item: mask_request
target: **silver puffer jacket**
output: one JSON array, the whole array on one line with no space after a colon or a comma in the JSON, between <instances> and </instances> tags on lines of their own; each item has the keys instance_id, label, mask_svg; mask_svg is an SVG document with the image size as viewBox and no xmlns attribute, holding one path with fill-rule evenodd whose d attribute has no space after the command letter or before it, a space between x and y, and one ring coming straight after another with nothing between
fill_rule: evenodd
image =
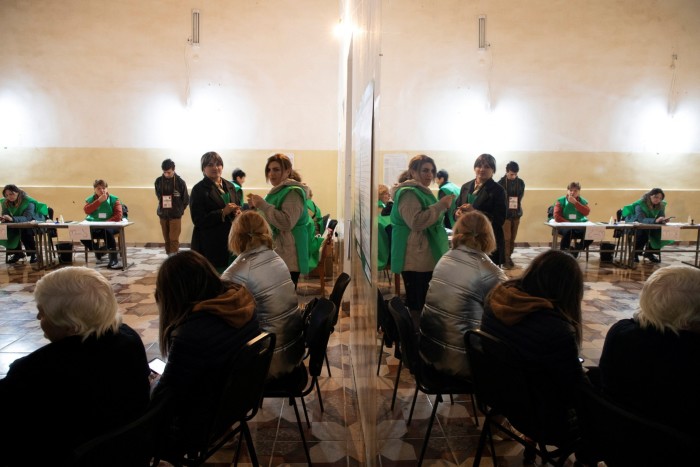
<instances>
[{"instance_id":1,"label":"silver puffer jacket","mask_svg":"<svg viewBox=\"0 0 700 467\"><path fill-rule=\"evenodd\" d=\"M496 284L507 279L504 273L482 252L463 245L449 251L441 258L435 267L420 320L420 347L421 357L444 373L468 378L470 374L465 348L464 337L467 331L479 327L482 318L484 301L487 295Z\"/></svg>"},{"instance_id":2,"label":"silver puffer jacket","mask_svg":"<svg viewBox=\"0 0 700 467\"><path fill-rule=\"evenodd\" d=\"M254 297L256 313L262 330L276 334L275 349L268 377L273 378L292 371L301 361L304 351L304 343L302 329L302 321L296 292L288 268L279 255L264 245L239 255L222 275L222 279L245 285Z\"/></svg>"}]
</instances>

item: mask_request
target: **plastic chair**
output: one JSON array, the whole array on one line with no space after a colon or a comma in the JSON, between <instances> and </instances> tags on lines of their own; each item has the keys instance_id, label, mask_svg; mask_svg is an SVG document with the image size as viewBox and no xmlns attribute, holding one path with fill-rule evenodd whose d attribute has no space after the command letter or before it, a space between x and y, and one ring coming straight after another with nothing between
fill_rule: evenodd
<instances>
[{"instance_id":1,"label":"plastic chair","mask_svg":"<svg viewBox=\"0 0 700 467\"><path fill-rule=\"evenodd\" d=\"M309 451L304 434L296 399L300 397L307 424L310 428L310 423L305 405L304 398L316 388L319 398L319 404L322 412L323 407L320 395L320 387L318 381L323 365L325 353L331 331L333 316L336 311L333 302L324 298L318 298L308 314L308 325L305 333L308 350L308 371L303 362L290 373L268 381L264 390L263 398L286 398L294 409L297 422L308 464L312 465ZM309 384L309 374L312 378Z\"/></svg>"},{"instance_id":2,"label":"plastic chair","mask_svg":"<svg viewBox=\"0 0 700 467\"><path fill-rule=\"evenodd\" d=\"M629 411L614 402L589 383L581 383L579 390L579 425L581 430L583 445L588 448L591 459L597 462L604 461L608 467L647 467L665 465L687 465L696 455L697 439L668 426L661 424Z\"/></svg>"},{"instance_id":3,"label":"plastic chair","mask_svg":"<svg viewBox=\"0 0 700 467\"><path fill-rule=\"evenodd\" d=\"M180 459L163 459L177 466L199 466L239 433L245 437L251 461L255 467L259 464L247 422L255 416L260 405L266 380L274 350L275 335L263 332L249 342L233 356L227 371L228 375L222 388L221 397L212 415L208 430L202 444L191 449ZM237 465L239 449L237 449L233 461Z\"/></svg>"},{"instance_id":4,"label":"plastic chair","mask_svg":"<svg viewBox=\"0 0 700 467\"><path fill-rule=\"evenodd\" d=\"M442 394L470 394L474 411L475 423L478 427L476 416L476 405L473 397L474 389L470 381L457 378L440 372L422 358L419 353L418 338L413 320L404 304L399 297L394 297L389 303L389 311L398 331L399 342L403 364L414 375L416 386L407 424L410 425L417 397L419 390L427 395L436 395L421 452L418 465L422 465L423 460L430 436L439 403L443 401Z\"/></svg>"},{"instance_id":5,"label":"plastic chair","mask_svg":"<svg viewBox=\"0 0 700 467\"><path fill-rule=\"evenodd\" d=\"M92 467L97 465L106 467L141 466L157 465L151 463L156 451L156 441L159 429L169 413L172 402L172 398L165 396L150 406L146 413L136 420L126 425L91 440L74 449L71 459L67 464L71 467Z\"/></svg>"},{"instance_id":6,"label":"plastic chair","mask_svg":"<svg viewBox=\"0 0 700 467\"><path fill-rule=\"evenodd\" d=\"M548 462L562 467L575 448L575 439L568 442L566 434L555 432L555 428L550 428L537 410L540 402L533 395L534 390L526 373L525 366L515 351L506 343L481 330L477 329L468 331L464 338L479 410L486 416L476 453L473 466L479 467L487 437L490 443L492 455L495 459L495 451L491 431L493 426L507 436L540 455L544 463ZM516 434L505 421L506 417L510 425L526 436ZM547 450L546 445L561 447L551 452Z\"/></svg>"}]
</instances>

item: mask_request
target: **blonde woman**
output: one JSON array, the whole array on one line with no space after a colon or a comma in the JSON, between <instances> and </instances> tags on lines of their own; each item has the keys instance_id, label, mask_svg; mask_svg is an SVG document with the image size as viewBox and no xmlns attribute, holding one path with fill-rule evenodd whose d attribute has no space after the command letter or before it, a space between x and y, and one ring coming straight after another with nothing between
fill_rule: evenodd
<instances>
[{"instance_id":1,"label":"blonde woman","mask_svg":"<svg viewBox=\"0 0 700 467\"><path fill-rule=\"evenodd\" d=\"M276 334L276 345L269 373L271 379L292 371L301 361L304 350L302 323L296 292L287 266L278 254L273 251L272 233L265 219L255 211L243 211L234 222L229 237L229 250L238 255L236 259L222 275L222 279L244 285L254 297L257 316L262 330Z\"/></svg>"},{"instance_id":2,"label":"blonde woman","mask_svg":"<svg viewBox=\"0 0 700 467\"><path fill-rule=\"evenodd\" d=\"M481 321L486 296L495 285L507 279L504 273L491 260L488 255L496 249L496 242L490 220L483 214L477 211L471 211L462 215L455 224L451 250L446 253L436 265L421 316L420 326L421 340L421 352L437 370L459 377L469 378L470 374L464 342L464 336L468 330L478 328Z\"/></svg>"}]
</instances>

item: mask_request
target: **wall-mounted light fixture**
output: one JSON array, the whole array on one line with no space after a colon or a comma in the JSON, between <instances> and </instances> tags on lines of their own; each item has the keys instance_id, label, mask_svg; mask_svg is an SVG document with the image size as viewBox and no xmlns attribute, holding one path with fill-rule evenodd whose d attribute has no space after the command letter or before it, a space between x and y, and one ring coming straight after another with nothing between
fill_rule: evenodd
<instances>
[{"instance_id":1,"label":"wall-mounted light fixture","mask_svg":"<svg viewBox=\"0 0 700 467\"><path fill-rule=\"evenodd\" d=\"M488 46L486 39L486 15L482 15L478 17L478 49L481 51L485 51Z\"/></svg>"},{"instance_id":2,"label":"wall-mounted light fixture","mask_svg":"<svg viewBox=\"0 0 700 467\"><path fill-rule=\"evenodd\" d=\"M191 46L200 46L200 11L197 9L192 9L192 25Z\"/></svg>"}]
</instances>

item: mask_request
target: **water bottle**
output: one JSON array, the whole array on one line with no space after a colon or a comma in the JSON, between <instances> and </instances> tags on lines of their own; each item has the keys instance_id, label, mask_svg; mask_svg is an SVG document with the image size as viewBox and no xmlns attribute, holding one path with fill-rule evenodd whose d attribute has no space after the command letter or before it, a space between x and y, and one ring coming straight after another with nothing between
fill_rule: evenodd
<instances>
[{"instance_id":1,"label":"water bottle","mask_svg":"<svg viewBox=\"0 0 700 467\"><path fill-rule=\"evenodd\" d=\"M62 224L64 223L64 219L62 215L60 215L58 221L60 221L58 222Z\"/></svg>"}]
</instances>

